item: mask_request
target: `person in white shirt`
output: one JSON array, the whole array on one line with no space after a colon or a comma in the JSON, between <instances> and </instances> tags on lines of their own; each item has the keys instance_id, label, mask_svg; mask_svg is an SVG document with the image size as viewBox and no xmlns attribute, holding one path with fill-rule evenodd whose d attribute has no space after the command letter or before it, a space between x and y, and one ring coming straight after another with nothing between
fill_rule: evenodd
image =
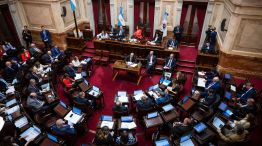
<instances>
[{"instance_id":1,"label":"person in white shirt","mask_svg":"<svg viewBox=\"0 0 262 146\"><path fill-rule=\"evenodd\" d=\"M72 61L73 66L75 67L79 67L81 64L78 57L76 55Z\"/></svg>"},{"instance_id":2,"label":"person in white shirt","mask_svg":"<svg viewBox=\"0 0 262 146\"><path fill-rule=\"evenodd\" d=\"M97 35L97 39L99 39L103 40L104 39L108 39L109 37L109 36L103 29L101 33Z\"/></svg>"}]
</instances>

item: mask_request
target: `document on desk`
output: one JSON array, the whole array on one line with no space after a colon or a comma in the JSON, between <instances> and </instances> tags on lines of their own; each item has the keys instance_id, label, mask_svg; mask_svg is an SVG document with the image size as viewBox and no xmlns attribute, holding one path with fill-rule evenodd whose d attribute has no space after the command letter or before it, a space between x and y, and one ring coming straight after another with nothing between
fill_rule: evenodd
<instances>
[{"instance_id":1,"label":"document on desk","mask_svg":"<svg viewBox=\"0 0 262 146\"><path fill-rule=\"evenodd\" d=\"M25 138L26 141L28 141L37 137L41 132L42 131L39 131L36 129L32 127L29 128L21 134L20 135L21 138Z\"/></svg>"},{"instance_id":2,"label":"document on desk","mask_svg":"<svg viewBox=\"0 0 262 146\"><path fill-rule=\"evenodd\" d=\"M84 115L79 115L72 112L72 110L63 118L66 120L74 124L76 124L80 121L83 116Z\"/></svg>"},{"instance_id":3,"label":"document on desk","mask_svg":"<svg viewBox=\"0 0 262 146\"><path fill-rule=\"evenodd\" d=\"M134 97L136 101L141 100L142 96L145 96L143 95L145 94L141 93L134 96Z\"/></svg>"},{"instance_id":4,"label":"document on desk","mask_svg":"<svg viewBox=\"0 0 262 146\"><path fill-rule=\"evenodd\" d=\"M16 91L15 90L14 86L9 86L6 92L6 94L12 94Z\"/></svg>"},{"instance_id":5,"label":"document on desk","mask_svg":"<svg viewBox=\"0 0 262 146\"><path fill-rule=\"evenodd\" d=\"M230 85L230 89L235 92L236 92L236 86L232 85Z\"/></svg>"},{"instance_id":6,"label":"document on desk","mask_svg":"<svg viewBox=\"0 0 262 146\"><path fill-rule=\"evenodd\" d=\"M129 65L132 67L137 67L138 64L132 63L134 64Z\"/></svg>"},{"instance_id":7,"label":"document on desk","mask_svg":"<svg viewBox=\"0 0 262 146\"><path fill-rule=\"evenodd\" d=\"M107 126L109 129L113 129L114 122L112 121L102 121L100 128L105 127L103 126Z\"/></svg>"},{"instance_id":8,"label":"document on desk","mask_svg":"<svg viewBox=\"0 0 262 146\"><path fill-rule=\"evenodd\" d=\"M5 111L7 115L8 115L12 114L20 109L19 105L17 105L13 107L9 109L8 109Z\"/></svg>"},{"instance_id":9,"label":"document on desk","mask_svg":"<svg viewBox=\"0 0 262 146\"><path fill-rule=\"evenodd\" d=\"M120 96L119 98L118 96L118 101L123 102L121 103L125 102L128 102L128 97L124 96Z\"/></svg>"},{"instance_id":10,"label":"document on desk","mask_svg":"<svg viewBox=\"0 0 262 146\"><path fill-rule=\"evenodd\" d=\"M77 80L81 79L82 77L81 73L77 73L74 79Z\"/></svg>"},{"instance_id":11,"label":"document on desk","mask_svg":"<svg viewBox=\"0 0 262 146\"><path fill-rule=\"evenodd\" d=\"M198 75L200 76L204 76L205 74L206 73L202 71L198 71Z\"/></svg>"},{"instance_id":12,"label":"document on desk","mask_svg":"<svg viewBox=\"0 0 262 146\"><path fill-rule=\"evenodd\" d=\"M137 127L138 126L134 123L136 122L121 122L121 129L133 129Z\"/></svg>"},{"instance_id":13,"label":"document on desk","mask_svg":"<svg viewBox=\"0 0 262 146\"><path fill-rule=\"evenodd\" d=\"M26 125L28 124L28 120L25 116L16 121L14 123L17 128L21 128Z\"/></svg>"},{"instance_id":14,"label":"document on desk","mask_svg":"<svg viewBox=\"0 0 262 146\"><path fill-rule=\"evenodd\" d=\"M203 78L198 78L197 86L201 87L205 87L206 80Z\"/></svg>"}]
</instances>

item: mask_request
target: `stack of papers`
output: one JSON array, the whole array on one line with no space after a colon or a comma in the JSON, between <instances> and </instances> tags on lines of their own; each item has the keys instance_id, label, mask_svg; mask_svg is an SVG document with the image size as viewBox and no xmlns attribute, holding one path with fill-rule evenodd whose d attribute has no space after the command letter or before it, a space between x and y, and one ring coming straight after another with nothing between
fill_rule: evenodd
<instances>
[{"instance_id":1,"label":"stack of papers","mask_svg":"<svg viewBox=\"0 0 262 146\"><path fill-rule=\"evenodd\" d=\"M114 122L110 121L102 121L100 129L101 128L105 126L107 126L109 129L113 129Z\"/></svg>"},{"instance_id":2,"label":"stack of papers","mask_svg":"<svg viewBox=\"0 0 262 146\"><path fill-rule=\"evenodd\" d=\"M80 115L73 113L72 109L65 117L64 119L74 124L76 124L81 120L82 116L83 115Z\"/></svg>"},{"instance_id":3,"label":"stack of papers","mask_svg":"<svg viewBox=\"0 0 262 146\"><path fill-rule=\"evenodd\" d=\"M17 105L13 107L9 109L8 109L5 111L7 115L8 115L12 114L20 109L18 105Z\"/></svg>"},{"instance_id":4,"label":"stack of papers","mask_svg":"<svg viewBox=\"0 0 262 146\"><path fill-rule=\"evenodd\" d=\"M6 94L14 94L15 90L14 86L9 86L6 92Z\"/></svg>"},{"instance_id":5,"label":"stack of papers","mask_svg":"<svg viewBox=\"0 0 262 146\"><path fill-rule=\"evenodd\" d=\"M198 78L197 86L201 87L205 87L206 80L203 78Z\"/></svg>"},{"instance_id":6,"label":"stack of papers","mask_svg":"<svg viewBox=\"0 0 262 146\"><path fill-rule=\"evenodd\" d=\"M30 140L35 138L42 132L38 130L33 127L31 127L29 128L21 134L20 135L21 138L25 138L26 141L30 141Z\"/></svg>"},{"instance_id":7,"label":"stack of papers","mask_svg":"<svg viewBox=\"0 0 262 146\"><path fill-rule=\"evenodd\" d=\"M133 129L137 127L135 123L136 122L121 122L121 129Z\"/></svg>"}]
</instances>

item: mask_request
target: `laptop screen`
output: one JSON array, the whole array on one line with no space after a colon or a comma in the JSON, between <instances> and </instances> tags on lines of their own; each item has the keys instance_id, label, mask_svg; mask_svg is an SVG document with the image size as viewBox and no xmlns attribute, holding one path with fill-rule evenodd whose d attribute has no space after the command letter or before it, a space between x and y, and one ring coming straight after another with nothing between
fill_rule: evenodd
<instances>
[{"instance_id":1,"label":"laptop screen","mask_svg":"<svg viewBox=\"0 0 262 146\"><path fill-rule=\"evenodd\" d=\"M224 97L230 100L232 96L231 92L226 91L224 96L226 96Z\"/></svg>"},{"instance_id":2,"label":"laptop screen","mask_svg":"<svg viewBox=\"0 0 262 146\"><path fill-rule=\"evenodd\" d=\"M41 132L40 128L34 125L33 124L33 128L38 132L41 133Z\"/></svg>"},{"instance_id":3,"label":"laptop screen","mask_svg":"<svg viewBox=\"0 0 262 146\"><path fill-rule=\"evenodd\" d=\"M223 111L225 111L227 108L227 104L226 104L223 102L221 102L218 108Z\"/></svg>"},{"instance_id":4,"label":"laptop screen","mask_svg":"<svg viewBox=\"0 0 262 146\"><path fill-rule=\"evenodd\" d=\"M117 94L118 97L127 97L127 92L125 91L118 91Z\"/></svg>"},{"instance_id":5,"label":"laptop screen","mask_svg":"<svg viewBox=\"0 0 262 146\"><path fill-rule=\"evenodd\" d=\"M65 108L67 108L67 106L64 102L60 101L60 104Z\"/></svg>"},{"instance_id":6,"label":"laptop screen","mask_svg":"<svg viewBox=\"0 0 262 146\"><path fill-rule=\"evenodd\" d=\"M221 126L224 126L225 124L220 118L216 117L214 117L213 121L212 125L213 123L213 127L214 125L217 129L221 129Z\"/></svg>"},{"instance_id":7,"label":"laptop screen","mask_svg":"<svg viewBox=\"0 0 262 146\"><path fill-rule=\"evenodd\" d=\"M97 92L99 92L99 88L95 86L93 86L92 89Z\"/></svg>"},{"instance_id":8,"label":"laptop screen","mask_svg":"<svg viewBox=\"0 0 262 146\"><path fill-rule=\"evenodd\" d=\"M170 146L169 143L168 139L163 139L155 141L155 145L158 146Z\"/></svg>"},{"instance_id":9,"label":"laptop screen","mask_svg":"<svg viewBox=\"0 0 262 146\"><path fill-rule=\"evenodd\" d=\"M77 108L78 107L73 107L72 111L74 112L72 113L75 113L79 115L81 115L81 109Z\"/></svg>"},{"instance_id":10,"label":"laptop screen","mask_svg":"<svg viewBox=\"0 0 262 146\"><path fill-rule=\"evenodd\" d=\"M201 122L199 123L198 124L194 126L194 129L199 133L203 132L207 127L204 123Z\"/></svg>"},{"instance_id":11,"label":"laptop screen","mask_svg":"<svg viewBox=\"0 0 262 146\"><path fill-rule=\"evenodd\" d=\"M102 117L101 115L101 120L104 121L112 121L113 120L112 116L103 115Z\"/></svg>"},{"instance_id":12,"label":"laptop screen","mask_svg":"<svg viewBox=\"0 0 262 146\"><path fill-rule=\"evenodd\" d=\"M135 92L134 90L134 95L143 94L143 90L136 90Z\"/></svg>"},{"instance_id":13,"label":"laptop screen","mask_svg":"<svg viewBox=\"0 0 262 146\"><path fill-rule=\"evenodd\" d=\"M122 116L121 119L122 122L132 122L133 120L133 116Z\"/></svg>"},{"instance_id":14,"label":"laptop screen","mask_svg":"<svg viewBox=\"0 0 262 146\"><path fill-rule=\"evenodd\" d=\"M57 137L53 135L48 133L47 135L49 139L53 141L54 142L58 143L58 141Z\"/></svg>"},{"instance_id":15,"label":"laptop screen","mask_svg":"<svg viewBox=\"0 0 262 146\"><path fill-rule=\"evenodd\" d=\"M148 114L148 119L157 117L158 116L158 112L153 112Z\"/></svg>"},{"instance_id":16,"label":"laptop screen","mask_svg":"<svg viewBox=\"0 0 262 146\"><path fill-rule=\"evenodd\" d=\"M172 104L167 104L169 105L166 105L162 107L165 112L167 112L175 108L174 107Z\"/></svg>"},{"instance_id":17,"label":"laptop screen","mask_svg":"<svg viewBox=\"0 0 262 146\"><path fill-rule=\"evenodd\" d=\"M225 116L229 117L234 114L233 113L231 110L227 109L224 113Z\"/></svg>"},{"instance_id":18,"label":"laptop screen","mask_svg":"<svg viewBox=\"0 0 262 146\"><path fill-rule=\"evenodd\" d=\"M11 100L7 102L6 103L7 108L8 107L18 102L17 101L15 98Z\"/></svg>"},{"instance_id":19,"label":"laptop screen","mask_svg":"<svg viewBox=\"0 0 262 146\"><path fill-rule=\"evenodd\" d=\"M14 123L17 128L20 128L28 124L28 120L27 117L23 116L23 117L15 121Z\"/></svg>"},{"instance_id":20,"label":"laptop screen","mask_svg":"<svg viewBox=\"0 0 262 146\"><path fill-rule=\"evenodd\" d=\"M183 136L180 138L180 143L181 143L191 138L192 135L190 134Z\"/></svg>"},{"instance_id":21,"label":"laptop screen","mask_svg":"<svg viewBox=\"0 0 262 146\"><path fill-rule=\"evenodd\" d=\"M159 86L158 84L154 85L149 88L150 91L153 90L157 89Z\"/></svg>"},{"instance_id":22,"label":"laptop screen","mask_svg":"<svg viewBox=\"0 0 262 146\"><path fill-rule=\"evenodd\" d=\"M230 80L231 78L231 74L224 74L224 78Z\"/></svg>"}]
</instances>

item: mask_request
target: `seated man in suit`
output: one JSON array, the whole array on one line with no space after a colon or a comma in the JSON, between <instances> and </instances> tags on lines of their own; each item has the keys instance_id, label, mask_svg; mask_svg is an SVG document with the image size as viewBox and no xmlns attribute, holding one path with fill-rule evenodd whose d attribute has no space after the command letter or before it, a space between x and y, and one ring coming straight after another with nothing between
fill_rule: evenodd
<instances>
[{"instance_id":1,"label":"seated man in suit","mask_svg":"<svg viewBox=\"0 0 262 146\"><path fill-rule=\"evenodd\" d=\"M208 91L208 95L201 99L200 100L200 106L204 106L209 107L210 106L215 102L218 95L216 95L213 89L209 89Z\"/></svg>"},{"instance_id":2,"label":"seated man in suit","mask_svg":"<svg viewBox=\"0 0 262 146\"><path fill-rule=\"evenodd\" d=\"M248 98L246 104L239 104L239 107L241 107L237 110L236 110L233 112L236 117L238 117L242 118L246 116L246 115L250 113L255 114L257 110L256 106L255 101L253 98L249 98L249 100Z\"/></svg>"},{"instance_id":3,"label":"seated man in suit","mask_svg":"<svg viewBox=\"0 0 262 146\"><path fill-rule=\"evenodd\" d=\"M137 63L137 59L135 55L133 54L135 53L132 53L126 57L125 60L126 63L130 62L133 63Z\"/></svg>"},{"instance_id":4,"label":"seated man in suit","mask_svg":"<svg viewBox=\"0 0 262 146\"><path fill-rule=\"evenodd\" d=\"M17 72L21 69L21 64L19 64L17 60L13 58L12 60L11 58L11 64L13 65L11 65L13 69Z\"/></svg>"},{"instance_id":5,"label":"seated man in suit","mask_svg":"<svg viewBox=\"0 0 262 146\"><path fill-rule=\"evenodd\" d=\"M6 66L4 70L4 76L6 81L10 83L12 83L12 82L16 76L17 72L13 67L12 69L12 63L9 61L8 60L5 64Z\"/></svg>"},{"instance_id":6,"label":"seated man in suit","mask_svg":"<svg viewBox=\"0 0 262 146\"><path fill-rule=\"evenodd\" d=\"M167 43L167 48L171 50L176 49L178 47L178 43L176 39L175 38L173 39L169 39Z\"/></svg>"},{"instance_id":7,"label":"seated man in suit","mask_svg":"<svg viewBox=\"0 0 262 146\"><path fill-rule=\"evenodd\" d=\"M76 76L76 72L72 63L69 63L69 65L65 66L65 72L72 78L74 78Z\"/></svg>"},{"instance_id":8,"label":"seated man in suit","mask_svg":"<svg viewBox=\"0 0 262 146\"><path fill-rule=\"evenodd\" d=\"M151 45L154 45L161 44L162 40L163 34L161 31L156 31L155 35L152 41L151 41L146 42Z\"/></svg>"},{"instance_id":9,"label":"seated man in suit","mask_svg":"<svg viewBox=\"0 0 262 146\"><path fill-rule=\"evenodd\" d=\"M42 82L42 76L38 74L37 73L37 69L36 68L32 68L32 70L30 74L29 75L29 79L34 79L36 82L38 84Z\"/></svg>"},{"instance_id":10,"label":"seated man in suit","mask_svg":"<svg viewBox=\"0 0 262 146\"><path fill-rule=\"evenodd\" d=\"M29 93L36 93L39 97L40 95L41 99L43 99L43 95L41 90L37 85L35 79L30 79L30 82L27 90L28 90Z\"/></svg>"},{"instance_id":11,"label":"seated man in suit","mask_svg":"<svg viewBox=\"0 0 262 146\"><path fill-rule=\"evenodd\" d=\"M58 45L54 45L51 50L51 55L53 58L57 58L61 55L61 51L60 50L57 46Z\"/></svg>"},{"instance_id":12,"label":"seated man in suit","mask_svg":"<svg viewBox=\"0 0 262 146\"><path fill-rule=\"evenodd\" d=\"M170 97L169 93L167 89L166 88L163 94L159 94L160 93L156 92L157 93L159 97L159 98L154 97L155 99L155 101L157 105L168 102L170 98Z\"/></svg>"},{"instance_id":13,"label":"seated man in suit","mask_svg":"<svg viewBox=\"0 0 262 146\"><path fill-rule=\"evenodd\" d=\"M74 97L76 102L81 103L79 104L84 104L90 106L92 106L93 107L95 103L94 101L88 99L86 96L85 92L80 92L79 91L78 96Z\"/></svg>"},{"instance_id":14,"label":"seated man in suit","mask_svg":"<svg viewBox=\"0 0 262 146\"><path fill-rule=\"evenodd\" d=\"M243 90L238 93L237 94L237 100L241 103L246 103L247 99L251 98L256 99L256 91L252 84L253 83L247 82L246 82L242 89Z\"/></svg>"},{"instance_id":15,"label":"seated man in suit","mask_svg":"<svg viewBox=\"0 0 262 146\"><path fill-rule=\"evenodd\" d=\"M48 51L47 53L42 56L42 60L44 64L45 65L53 63L55 61L57 61L57 59L53 58L52 55L51 51Z\"/></svg>"},{"instance_id":16,"label":"seated man in suit","mask_svg":"<svg viewBox=\"0 0 262 146\"><path fill-rule=\"evenodd\" d=\"M209 42L208 42L204 44L201 49L201 52L206 53L214 54L215 52L214 46L212 44L211 46Z\"/></svg>"},{"instance_id":17,"label":"seated man in suit","mask_svg":"<svg viewBox=\"0 0 262 146\"><path fill-rule=\"evenodd\" d=\"M213 91L216 92L216 93L220 91L221 87L221 83L218 76L217 76L213 78L211 82L209 82L207 81L205 86L207 87L205 87L206 91L210 89L211 89L215 90Z\"/></svg>"},{"instance_id":18,"label":"seated man in suit","mask_svg":"<svg viewBox=\"0 0 262 146\"><path fill-rule=\"evenodd\" d=\"M125 38L125 31L122 26L120 26L118 32L117 30L117 35L118 39L122 40L123 39Z\"/></svg>"},{"instance_id":19,"label":"seated man in suit","mask_svg":"<svg viewBox=\"0 0 262 146\"><path fill-rule=\"evenodd\" d=\"M167 59L166 57L164 69L169 71L172 72L173 71L176 64L176 59L174 58L174 54L173 53L171 54L170 55Z\"/></svg>"},{"instance_id":20,"label":"seated man in suit","mask_svg":"<svg viewBox=\"0 0 262 146\"><path fill-rule=\"evenodd\" d=\"M128 108L124 106L123 106L121 102L117 101L115 105L114 105L112 109L114 113L115 112L127 112L128 110Z\"/></svg>"},{"instance_id":21,"label":"seated man in suit","mask_svg":"<svg viewBox=\"0 0 262 146\"><path fill-rule=\"evenodd\" d=\"M137 101L137 106L138 110L145 110L150 108L153 107L154 104L151 98L149 98L145 95L141 97L141 100Z\"/></svg>"},{"instance_id":22,"label":"seated man in suit","mask_svg":"<svg viewBox=\"0 0 262 146\"><path fill-rule=\"evenodd\" d=\"M76 133L77 133L75 128L72 126L68 124L67 123L67 122L62 119L59 119L55 122L57 123L53 126L52 126L51 130L60 135L66 135L66 134L70 135L74 136L72 135L76 135Z\"/></svg>"},{"instance_id":23,"label":"seated man in suit","mask_svg":"<svg viewBox=\"0 0 262 146\"><path fill-rule=\"evenodd\" d=\"M192 121L191 119L187 118L185 118L182 123L180 122L174 122L172 128L171 128L173 135L175 138L179 138L193 130Z\"/></svg>"},{"instance_id":24,"label":"seated man in suit","mask_svg":"<svg viewBox=\"0 0 262 146\"><path fill-rule=\"evenodd\" d=\"M31 47L29 49L30 55L33 57L37 57L41 55L42 53L42 51L38 48L37 48L35 44L31 44Z\"/></svg>"},{"instance_id":25,"label":"seated man in suit","mask_svg":"<svg viewBox=\"0 0 262 146\"><path fill-rule=\"evenodd\" d=\"M150 76L151 78L151 75L154 69L156 62L156 56L155 56L153 51L150 51L150 52L146 59L147 61L146 70L147 72Z\"/></svg>"},{"instance_id":26,"label":"seated man in suit","mask_svg":"<svg viewBox=\"0 0 262 146\"><path fill-rule=\"evenodd\" d=\"M29 97L28 95L27 102L27 106L30 107L31 107L38 110L42 108L43 108L43 107L45 103L44 101L39 100L37 94L33 92L29 94L31 95Z\"/></svg>"}]
</instances>

